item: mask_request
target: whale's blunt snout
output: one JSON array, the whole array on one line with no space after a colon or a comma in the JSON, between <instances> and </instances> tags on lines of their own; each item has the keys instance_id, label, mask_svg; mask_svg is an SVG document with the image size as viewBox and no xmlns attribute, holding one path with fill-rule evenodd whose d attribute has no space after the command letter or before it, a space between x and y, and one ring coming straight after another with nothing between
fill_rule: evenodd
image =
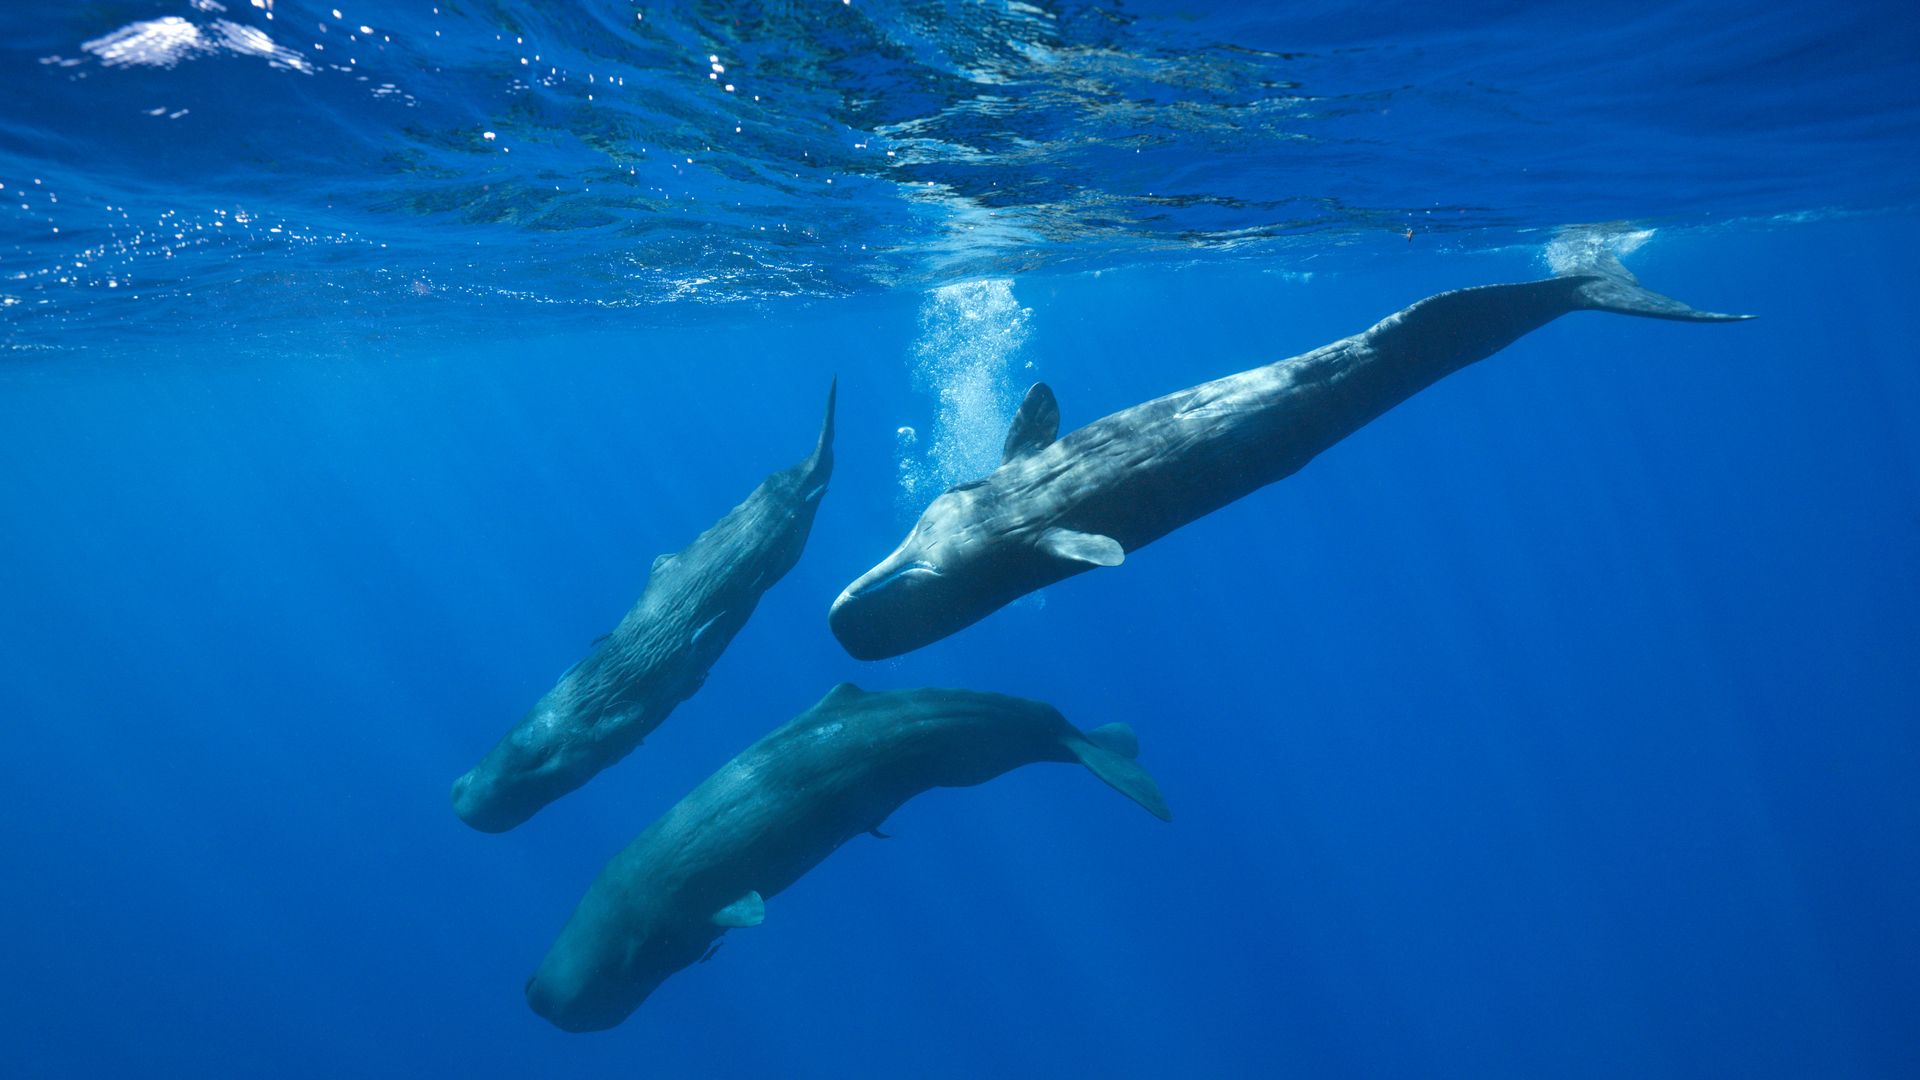
<instances>
[{"instance_id":1,"label":"whale's blunt snout","mask_svg":"<svg viewBox=\"0 0 1920 1080\"><path fill-rule=\"evenodd\" d=\"M553 980L543 980L539 972L527 979L524 990L529 1006L535 1013L562 1030L575 1033L602 1030L616 1026L624 1018L624 1014L611 1019L593 1015L592 1011L579 1008L578 995L556 992Z\"/></svg>"},{"instance_id":2,"label":"whale's blunt snout","mask_svg":"<svg viewBox=\"0 0 1920 1080\"><path fill-rule=\"evenodd\" d=\"M899 652L890 650L873 634L871 621L863 617L862 606L851 586L838 596L830 608L828 615L829 629L848 654L857 660L870 661L885 659Z\"/></svg>"},{"instance_id":3,"label":"whale's blunt snout","mask_svg":"<svg viewBox=\"0 0 1920 1080\"><path fill-rule=\"evenodd\" d=\"M671 971L635 972L617 964L607 965L595 949L580 950L567 947L564 936L524 985L525 998L533 1012L562 1030L575 1033L609 1030L622 1024Z\"/></svg>"},{"instance_id":4,"label":"whale's blunt snout","mask_svg":"<svg viewBox=\"0 0 1920 1080\"><path fill-rule=\"evenodd\" d=\"M853 658L868 661L886 659L916 649L944 635L936 625L940 599L936 594L943 574L929 562L916 560L902 564L891 558L861 577L843 591L829 610L829 629Z\"/></svg>"},{"instance_id":5,"label":"whale's blunt snout","mask_svg":"<svg viewBox=\"0 0 1920 1080\"><path fill-rule=\"evenodd\" d=\"M496 833L508 831L524 821L530 815L517 813L496 797L495 785L480 775L480 769L476 768L458 778L453 784L451 793L453 809L463 822L478 831Z\"/></svg>"}]
</instances>

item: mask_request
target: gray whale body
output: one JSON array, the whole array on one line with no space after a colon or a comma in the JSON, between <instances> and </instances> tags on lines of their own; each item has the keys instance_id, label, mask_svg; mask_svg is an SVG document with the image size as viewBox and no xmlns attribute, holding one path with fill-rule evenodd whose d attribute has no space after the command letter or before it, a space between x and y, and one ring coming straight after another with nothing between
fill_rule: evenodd
<instances>
[{"instance_id":1,"label":"gray whale body","mask_svg":"<svg viewBox=\"0 0 1920 1080\"><path fill-rule=\"evenodd\" d=\"M601 1030L621 1023L670 975L703 959L726 929L757 925L765 918L765 900L788 887L848 840L876 829L901 804L929 788L977 785L1025 764L1046 761L1078 763L1164 821L1171 818L1154 780L1134 761L1138 746L1126 725L1114 724L1082 734L1048 704L996 694L939 688L875 693L842 683L812 708L748 747L660 817L605 866L524 988L533 1010L568 1031Z\"/></svg>"},{"instance_id":2,"label":"gray whale body","mask_svg":"<svg viewBox=\"0 0 1920 1080\"><path fill-rule=\"evenodd\" d=\"M1003 463L986 478L954 487L932 501L898 549L843 590L829 611L830 629L853 658L876 661L911 651L959 631L1027 593L1094 568L1118 565L1130 553L1182 526L1297 471L1319 454L1420 390L1570 311L1591 310L1693 322L1721 322L1749 317L1703 312L1644 288L1605 248L1594 243L1570 270L1550 279L1447 291L1415 303L1363 332L1300 355L1191 387L1107 416L1056 439L1060 414L1049 387L1036 383L1021 405L1004 444Z\"/></svg>"},{"instance_id":3,"label":"gray whale body","mask_svg":"<svg viewBox=\"0 0 1920 1080\"><path fill-rule=\"evenodd\" d=\"M476 766L453 783L452 796L455 812L470 826L486 832L508 831L625 756L703 684L706 674L750 616L762 594L789 571L801 555L833 467L835 385L830 391L816 449L797 465L769 476L742 502L680 552L655 559L643 593L610 634L561 678Z\"/></svg>"}]
</instances>

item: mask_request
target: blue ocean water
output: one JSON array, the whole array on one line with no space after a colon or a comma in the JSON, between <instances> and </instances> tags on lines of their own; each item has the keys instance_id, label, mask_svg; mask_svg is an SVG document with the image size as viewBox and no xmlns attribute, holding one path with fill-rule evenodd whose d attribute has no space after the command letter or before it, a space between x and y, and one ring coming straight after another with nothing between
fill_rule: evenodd
<instances>
[{"instance_id":1,"label":"blue ocean water","mask_svg":"<svg viewBox=\"0 0 1920 1080\"><path fill-rule=\"evenodd\" d=\"M1915 342L1920 28L1904 5L1337 5L484 2L375 4L170 0L8 7L0 25L0 690L10 707L0 771L7 971L0 1073L67 1076L1904 1076L1920 1063L1920 363ZM1556 227L1607 221L1643 282L1702 307L1761 316L1731 327L1573 314L1398 407L1286 481L904 658L857 663L826 632L827 603L895 544L932 494L991 465L1020 392L1045 378L1071 428L1155 395L1324 344L1438 290L1539 277ZM565 1035L528 1010L520 988L602 863L722 762L845 679L873 689L961 685L1048 700L1081 727L1129 722L1175 816L1157 823L1078 769L1041 765L909 802L879 840L854 840L608 1034ZM477 834L451 814L447 789L634 601L649 568L810 447L828 379L840 379L839 465L805 553L688 701L634 755L507 835Z\"/></svg>"}]
</instances>

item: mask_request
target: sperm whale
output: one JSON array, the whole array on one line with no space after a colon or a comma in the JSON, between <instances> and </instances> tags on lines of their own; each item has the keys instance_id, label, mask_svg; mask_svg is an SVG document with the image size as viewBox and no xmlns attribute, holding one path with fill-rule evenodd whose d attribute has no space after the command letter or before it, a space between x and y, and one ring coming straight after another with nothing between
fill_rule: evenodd
<instances>
[{"instance_id":1,"label":"sperm whale","mask_svg":"<svg viewBox=\"0 0 1920 1080\"><path fill-rule=\"evenodd\" d=\"M951 488L931 502L900 546L838 595L829 612L830 629L853 658L876 661L914 650L961 630L1027 593L1092 569L1119 566L1130 552L1294 472L1395 405L1566 313L1589 310L1691 322L1726 322L1749 317L1700 311L1642 287L1604 245L1569 248L1576 260L1564 272L1543 280L1453 290L1421 300L1359 333L1300 355L1184 389L1104 417L1059 438L1057 400L1044 382L1029 389L1005 439L1002 464L986 477Z\"/></svg>"},{"instance_id":2,"label":"sperm whale","mask_svg":"<svg viewBox=\"0 0 1920 1080\"><path fill-rule=\"evenodd\" d=\"M769 476L741 503L681 551L655 559L643 593L617 626L561 678L476 766L454 782L452 795L455 811L467 824L488 833L509 830L628 754L682 702L701 687L707 673L751 615L762 594L790 570L803 551L833 468L834 392L831 388L814 452L797 465Z\"/></svg>"},{"instance_id":3,"label":"sperm whale","mask_svg":"<svg viewBox=\"0 0 1920 1080\"><path fill-rule=\"evenodd\" d=\"M903 803L929 788L978 785L1031 762L1077 763L1163 821L1171 818L1156 783L1136 761L1137 741L1123 723L1081 732L1052 707L1041 702L975 691L931 689L873 693L842 683L812 708L748 747L657 820L606 865L580 902L524 991L534 1011L569 1031L599 1030L620 1024L670 975L712 956L719 937L731 928L757 926L766 918L766 900L787 888L848 840L872 832Z\"/></svg>"}]
</instances>

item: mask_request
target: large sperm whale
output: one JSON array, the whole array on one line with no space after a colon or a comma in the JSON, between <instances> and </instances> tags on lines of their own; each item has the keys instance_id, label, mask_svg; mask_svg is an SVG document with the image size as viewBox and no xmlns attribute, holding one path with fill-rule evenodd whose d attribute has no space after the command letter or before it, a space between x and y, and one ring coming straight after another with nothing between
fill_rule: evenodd
<instances>
[{"instance_id":1,"label":"large sperm whale","mask_svg":"<svg viewBox=\"0 0 1920 1080\"><path fill-rule=\"evenodd\" d=\"M1691 322L1722 322L1750 317L1702 312L1642 287L1608 250L1596 243L1585 250L1569 249L1577 262L1551 279L1447 291L1415 303L1357 334L1298 356L1214 380L1117 412L1056 439L1060 410L1045 383L1030 388L1005 439L1002 464L985 478L954 487L933 500L899 548L841 592L828 613L831 631L854 658L874 661L911 651L965 628L1022 595L1093 568L1119 566L1128 553L1301 468L1322 452L1429 385L1568 312L1591 310Z\"/></svg>"},{"instance_id":2,"label":"large sperm whale","mask_svg":"<svg viewBox=\"0 0 1920 1080\"><path fill-rule=\"evenodd\" d=\"M790 570L802 552L833 468L834 393L831 388L815 450L799 464L769 476L742 502L680 552L655 559L644 592L611 633L559 680L474 768L456 780L452 792L455 812L473 828L493 832L509 830L628 754L682 702L700 688L712 666L750 616L762 594Z\"/></svg>"},{"instance_id":3,"label":"large sperm whale","mask_svg":"<svg viewBox=\"0 0 1920 1080\"><path fill-rule=\"evenodd\" d=\"M607 864L580 902L524 991L533 1010L569 1032L617 1026L670 975L708 956L726 929L759 925L765 917L765 900L784 890L852 837L876 830L903 802L932 787L975 786L1025 764L1048 761L1080 764L1164 821L1171 818L1153 778L1134 760L1138 744L1125 724L1112 724L1083 734L1049 704L996 694L939 688L875 693L842 683L812 708L748 747L658 819Z\"/></svg>"}]
</instances>

